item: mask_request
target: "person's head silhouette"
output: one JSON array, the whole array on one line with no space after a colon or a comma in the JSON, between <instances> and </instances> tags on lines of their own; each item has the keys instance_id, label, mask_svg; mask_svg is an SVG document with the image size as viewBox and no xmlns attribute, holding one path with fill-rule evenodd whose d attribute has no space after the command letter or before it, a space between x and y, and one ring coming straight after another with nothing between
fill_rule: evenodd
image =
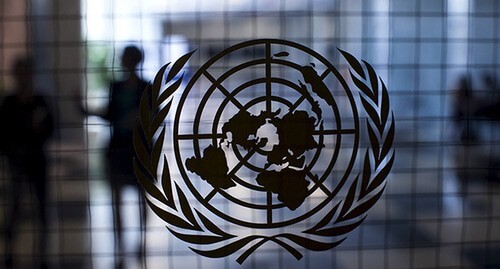
<instances>
[{"instance_id":1,"label":"person's head silhouette","mask_svg":"<svg viewBox=\"0 0 500 269\"><path fill-rule=\"evenodd\" d=\"M13 71L13 76L15 80L15 84L16 90L18 94L32 94L33 88L33 65L32 61L30 57L22 57L17 59L14 63L12 73Z\"/></svg>"},{"instance_id":2,"label":"person's head silhouette","mask_svg":"<svg viewBox=\"0 0 500 269\"><path fill-rule=\"evenodd\" d=\"M138 64L143 60L143 54L141 50L138 47L134 46L127 46L124 50L122 55L121 58L121 65L129 71L131 72L135 70L136 69Z\"/></svg>"}]
</instances>

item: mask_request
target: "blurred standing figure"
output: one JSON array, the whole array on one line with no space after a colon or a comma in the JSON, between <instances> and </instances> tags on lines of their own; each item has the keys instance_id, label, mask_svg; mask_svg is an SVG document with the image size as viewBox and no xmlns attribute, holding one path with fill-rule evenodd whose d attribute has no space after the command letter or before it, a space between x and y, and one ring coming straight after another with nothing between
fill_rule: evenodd
<instances>
[{"instance_id":1,"label":"blurred standing figure","mask_svg":"<svg viewBox=\"0 0 500 269\"><path fill-rule=\"evenodd\" d=\"M139 184L135 176L133 168L134 147L133 146L133 128L136 121L140 99L143 91L149 84L149 83L140 78L136 71L138 66L143 61L143 56L142 51L137 47L133 46L129 46L125 48L121 57L121 64L125 71L124 79L110 83L109 103L106 112L102 115L98 115L109 121L111 126L111 137L107 152L108 162L108 171L112 195L114 223L115 243L115 257L116 268L123 268L123 262L122 258L124 249L123 242L123 238L122 211L120 206L123 189L128 186L134 187L139 192L140 210L140 219L141 241L138 251L139 258L142 258L144 254L144 229L146 222L146 209L143 195L140 191Z\"/></svg>"},{"instance_id":2,"label":"blurred standing figure","mask_svg":"<svg viewBox=\"0 0 500 269\"><path fill-rule=\"evenodd\" d=\"M456 126L456 130L460 133L459 137L461 142L465 143L474 141L476 137L475 131L472 126L473 120L473 116L476 110L476 104L475 100L472 95L471 82L467 76L464 76L459 79L454 99L452 116Z\"/></svg>"},{"instance_id":3,"label":"blurred standing figure","mask_svg":"<svg viewBox=\"0 0 500 269\"><path fill-rule=\"evenodd\" d=\"M1 137L1 147L8 160L11 177L9 199L11 205L8 209L5 231L5 264L6 268L12 268L14 263L12 253L15 234L16 222L20 215L19 209L20 199L26 196L22 192L24 182L28 183L35 194L37 203L39 223L38 229L39 239L38 254L41 268L47 268L46 260L47 238L47 188L46 159L44 147L53 130L53 119L49 109L43 97L34 93L32 61L26 57L16 61L13 70L16 85L14 95L6 97L0 108L0 121L2 125Z\"/></svg>"},{"instance_id":4,"label":"blurred standing figure","mask_svg":"<svg viewBox=\"0 0 500 269\"><path fill-rule=\"evenodd\" d=\"M476 103L475 98L473 98L472 88L471 86L472 82L468 76L464 75L458 79L452 106L452 118L454 122L454 130L455 136L460 140L460 147L457 147L457 151L454 153L455 157L456 173L458 181L460 192L465 195L467 194L467 187L471 178L474 178L473 171L469 169L476 159L476 151L473 145L476 140L476 132L473 127L473 119Z\"/></svg>"}]
</instances>

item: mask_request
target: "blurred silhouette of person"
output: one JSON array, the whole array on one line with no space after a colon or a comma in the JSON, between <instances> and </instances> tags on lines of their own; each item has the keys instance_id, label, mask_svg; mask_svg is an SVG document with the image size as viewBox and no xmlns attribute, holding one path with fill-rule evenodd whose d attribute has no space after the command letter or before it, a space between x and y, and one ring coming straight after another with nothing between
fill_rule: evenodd
<instances>
[{"instance_id":1,"label":"blurred silhouette of person","mask_svg":"<svg viewBox=\"0 0 500 269\"><path fill-rule=\"evenodd\" d=\"M470 180L482 178L486 178L490 180L498 180L500 174L498 170L498 166L500 162L498 154L489 147L482 146L487 142L491 144L495 142L486 140L485 134L480 131L488 130L483 127L491 127L496 121L500 120L500 101L495 96L495 81L493 77L488 74L483 74L483 82L487 96L481 97L474 95L471 81L466 75L459 79L457 88L454 96L452 117L454 122L456 132L458 133L461 144L455 155L457 167L457 175L460 182L461 191L466 194L468 185Z\"/></svg>"},{"instance_id":2,"label":"blurred silhouette of person","mask_svg":"<svg viewBox=\"0 0 500 269\"><path fill-rule=\"evenodd\" d=\"M460 134L459 138L461 142L465 143L470 142L475 140L476 136L472 127L472 117L476 108L476 103L473 96L470 79L466 76L463 76L459 79L454 98L453 109L452 116L456 126L456 128Z\"/></svg>"},{"instance_id":3,"label":"blurred silhouette of person","mask_svg":"<svg viewBox=\"0 0 500 269\"><path fill-rule=\"evenodd\" d=\"M15 79L15 90L14 94L5 98L0 108L0 121L2 125L1 140L1 148L7 158L11 177L9 197L11 207L7 209L7 215L5 231L5 268L12 268L14 263L13 253L16 223L21 215L19 211L20 199L26 196L22 193L23 187L27 181L36 198L39 224L38 229L39 242L38 249L40 268L47 268L46 258L47 240L47 188L46 157L44 147L54 128L53 119L47 104L42 96L35 94L32 62L30 58L20 58L15 63L13 69L13 75Z\"/></svg>"},{"instance_id":4,"label":"blurred silhouette of person","mask_svg":"<svg viewBox=\"0 0 500 269\"><path fill-rule=\"evenodd\" d=\"M144 242L146 219L146 207L143 195L140 188L133 169L133 158L135 154L133 144L133 128L136 121L140 99L144 89L149 86L149 82L145 81L138 75L137 70L138 65L143 61L143 55L142 50L135 46L127 46L124 50L121 57L121 66L124 68L125 74L122 80L111 82L109 96L109 102L106 111L100 114L88 112L84 110L85 113L99 116L108 121L111 126L111 136L107 152L107 165L109 181L112 194L113 212L115 240L115 260L116 268L123 268L123 257L124 248L122 214L121 205L122 193L125 187L133 187L138 191L139 197L141 241L137 253L140 260L145 254L145 247Z\"/></svg>"},{"instance_id":5,"label":"blurred silhouette of person","mask_svg":"<svg viewBox=\"0 0 500 269\"><path fill-rule=\"evenodd\" d=\"M455 153L455 163L457 167L456 173L459 183L460 192L465 195L467 194L467 188L469 181L473 175L470 166L474 164L476 157L476 149L474 145L477 135L473 126L473 116L476 109L476 102L474 97L473 99L472 84L470 78L466 75L459 78L455 91L452 106L452 117L454 124L454 129L460 141L460 146Z\"/></svg>"}]
</instances>

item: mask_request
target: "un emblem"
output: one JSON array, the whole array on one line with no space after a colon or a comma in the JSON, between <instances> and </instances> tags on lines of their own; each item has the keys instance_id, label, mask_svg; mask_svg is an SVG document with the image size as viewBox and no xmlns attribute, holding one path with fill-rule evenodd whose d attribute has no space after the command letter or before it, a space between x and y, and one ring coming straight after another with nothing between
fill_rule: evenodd
<instances>
[{"instance_id":1,"label":"un emblem","mask_svg":"<svg viewBox=\"0 0 500 269\"><path fill-rule=\"evenodd\" d=\"M271 39L260 39L240 43L224 50L212 57L193 74L187 84L183 84L184 75L181 71L194 52L184 55L171 65L167 64L159 70L151 87L144 92L140 105L139 122L134 130L134 144L136 152L134 166L137 177L144 189L149 206L167 225L167 229L175 236L188 244L193 251L204 256L215 258L238 254L237 262L241 263L266 243L273 243L286 250L297 259L302 258L304 249L315 251L329 250L339 244L367 217L367 212L381 196L394 159L392 145L394 134L394 117L390 108L388 90L371 65L342 50L338 50L350 70L347 80L326 58L309 48L290 41ZM166 123L167 115L173 115L172 120Z\"/></svg>"}]
</instances>

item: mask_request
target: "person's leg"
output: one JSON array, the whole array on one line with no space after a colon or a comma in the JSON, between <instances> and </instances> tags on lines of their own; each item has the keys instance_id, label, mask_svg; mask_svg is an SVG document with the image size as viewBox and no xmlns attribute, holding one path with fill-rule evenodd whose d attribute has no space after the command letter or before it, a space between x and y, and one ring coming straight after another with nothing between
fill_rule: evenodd
<instances>
[{"instance_id":1,"label":"person's leg","mask_svg":"<svg viewBox=\"0 0 500 269\"><path fill-rule=\"evenodd\" d=\"M6 214L5 237L4 241L5 245L5 268L13 268L14 261L13 256L14 243L15 231L16 223L19 216L19 207L23 184L22 185L23 178L15 168L11 168L11 179L7 202Z\"/></svg>"},{"instance_id":2,"label":"person's leg","mask_svg":"<svg viewBox=\"0 0 500 269\"><path fill-rule=\"evenodd\" d=\"M147 208L146 199L144 195L144 193L140 187L137 189L139 205L140 225L140 239L138 251L138 256L140 260L145 260L146 252L146 242L147 220Z\"/></svg>"},{"instance_id":3,"label":"person's leg","mask_svg":"<svg viewBox=\"0 0 500 269\"><path fill-rule=\"evenodd\" d=\"M122 152L118 149L113 147L108 153L107 173L108 175L112 197L113 222L114 228L114 241L115 269L123 268L124 250L122 208L121 206L123 189L122 166L120 161Z\"/></svg>"},{"instance_id":4,"label":"person's leg","mask_svg":"<svg viewBox=\"0 0 500 269\"><path fill-rule=\"evenodd\" d=\"M39 177L33 180L33 183L37 200L38 213L39 223L38 235L39 241L38 249L39 253L39 261L41 268L47 268L47 258L48 236L47 203L47 187L45 175L39 175Z\"/></svg>"},{"instance_id":5,"label":"person's leg","mask_svg":"<svg viewBox=\"0 0 500 269\"><path fill-rule=\"evenodd\" d=\"M123 236L122 232L123 228L122 228L121 205L121 200L122 194L121 196L122 189L116 184L111 183L112 201L113 218L114 224L114 241L115 245L114 249L115 257L115 264L116 268L122 268L123 266Z\"/></svg>"},{"instance_id":6,"label":"person's leg","mask_svg":"<svg viewBox=\"0 0 500 269\"><path fill-rule=\"evenodd\" d=\"M38 221L37 229L36 233L38 238L38 261L42 269L47 267L46 261L47 257L48 237L48 232L47 201L47 189L46 160L43 151L38 151L34 150L26 160L29 168L27 172L28 180L35 196L37 214L36 214Z\"/></svg>"}]
</instances>

